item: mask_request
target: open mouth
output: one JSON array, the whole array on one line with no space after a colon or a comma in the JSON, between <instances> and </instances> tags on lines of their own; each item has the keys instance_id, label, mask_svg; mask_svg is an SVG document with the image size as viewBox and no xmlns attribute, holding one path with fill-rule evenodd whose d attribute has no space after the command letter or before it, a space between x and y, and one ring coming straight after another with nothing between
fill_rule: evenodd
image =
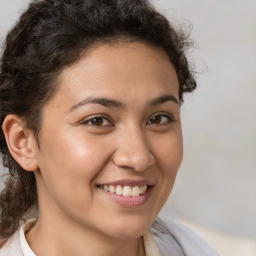
<instances>
[{"instance_id":1,"label":"open mouth","mask_svg":"<svg viewBox=\"0 0 256 256\"><path fill-rule=\"evenodd\" d=\"M130 186L124 185L126 186L120 185L98 185L99 188L107 192L121 196L128 197L137 197L144 194L150 186L146 185L138 186Z\"/></svg>"}]
</instances>

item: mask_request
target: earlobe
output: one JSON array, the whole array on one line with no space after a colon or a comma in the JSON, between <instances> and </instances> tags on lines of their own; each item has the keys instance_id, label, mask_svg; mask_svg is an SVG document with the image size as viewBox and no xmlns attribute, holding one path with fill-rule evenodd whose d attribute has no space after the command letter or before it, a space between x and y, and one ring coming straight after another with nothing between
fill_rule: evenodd
<instances>
[{"instance_id":1,"label":"earlobe","mask_svg":"<svg viewBox=\"0 0 256 256\"><path fill-rule=\"evenodd\" d=\"M19 117L11 114L6 117L3 123L2 127L8 147L9 151L13 157L19 164L24 170L30 171L34 171L38 169L38 165L36 159L36 144L35 139L31 131L26 128L23 120Z\"/></svg>"}]
</instances>

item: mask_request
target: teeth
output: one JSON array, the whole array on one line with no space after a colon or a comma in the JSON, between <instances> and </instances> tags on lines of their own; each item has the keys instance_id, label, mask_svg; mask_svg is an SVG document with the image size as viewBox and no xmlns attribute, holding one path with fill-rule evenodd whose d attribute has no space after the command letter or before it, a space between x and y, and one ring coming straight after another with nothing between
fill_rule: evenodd
<instances>
[{"instance_id":1,"label":"teeth","mask_svg":"<svg viewBox=\"0 0 256 256\"><path fill-rule=\"evenodd\" d=\"M128 196L132 196L132 190L130 186L124 186L123 191L123 196L128 197Z\"/></svg>"},{"instance_id":2,"label":"teeth","mask_svg":"<svg viewBox=\"0 0 256 256\"><path fill-rule=\"evenodd\" d=\"M123 190L121 186L119 184L116 188L116 194L118 195L122 195L123 194Z\"/></svg>"},{"instance_id":3,"label":"teeth","mask_svg":"<svg viewBox=\"0 0 256 256\"><path fill-rule=\"evenodd\" d=\"M126 186L116 185L118 186L110 185L103 185L105 186L100 186L104 191L112 193L116 193L117 195L121 195L127 197L131 197L129 196L135 197L140 196L138 195L144 194L147 189L147 185L131 187L132 186Z\"/></svg>"},{"instance_id":4,"label":"teeth","mask_svg":"<svg viewBox=\"0 0 256 256\"><path fill-rule=\"evenodd\" d=\"M139 196L140 192L140 190L138 186L134 187L132 189L132 196L136 196L135 197Z\"/></svg>"},{"instance_id":5,"label":"teeth","mask_svg":"<svg viewBox=\"0 0 256 256\"><path fill-rule=\"evenodd\" d=\"M111 193L115 193L115 189L114 186L110 185L109 188L109 192Z\"/></svg>"},{"instance_id":6,"label":"teeth","mask_svg":"<svg viewBox=\"0 0 256 256\"><path fill-rule=\"evenodd\" d=\"M144 194L147 188L147 185L143 185L145 186L141 186L140 189L140 194Z\"/></svg>"}]
</instances>

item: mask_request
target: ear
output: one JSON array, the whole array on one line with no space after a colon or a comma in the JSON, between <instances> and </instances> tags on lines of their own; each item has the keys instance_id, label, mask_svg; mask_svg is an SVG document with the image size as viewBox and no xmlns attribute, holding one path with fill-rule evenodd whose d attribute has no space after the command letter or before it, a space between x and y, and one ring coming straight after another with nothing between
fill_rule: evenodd
<instances>
[{"instance_id":1,"label":"ear","mask_svg":"<svg viewBox=\"0 0 256 256\"><path fill-rule=\"evenodd\" d=\"M30 171L35 171L38 169L38 165L36 159L37 144L34 137L33 133L28 129L26 127L23 120L19 117L11 114L6 117L3 123L2 127L5 137L9 151L18 164L25 170Z\"/></svg>"}]
</instances>

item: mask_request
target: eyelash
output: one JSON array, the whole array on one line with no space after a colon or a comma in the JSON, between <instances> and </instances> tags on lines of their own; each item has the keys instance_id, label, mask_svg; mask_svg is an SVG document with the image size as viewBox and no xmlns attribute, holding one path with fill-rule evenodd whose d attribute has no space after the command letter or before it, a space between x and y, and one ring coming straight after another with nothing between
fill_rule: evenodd
<instances>
[{"instance_id":1,"label":"eyelash","mask_svg":"<svg viewBox=\"0 0 256 256\"><path fill-rule=\"evenodd\" d=\"M99 127L112 126L114 126L110 120L109 122L109 118L106 117L101 115L96 115L94 116L90 116L90 117L83 120L82 123L82 124L87 125L89 125L93 127L97 127L97 126L98 125L93 125L89 123L92 122L94 119L103 120L104 123L104 120L107 120L108 123L110 123L110 125L106 125L98 126Z\"/></svg>"},{"instance_id":2,"label":"eyelash","mask_svg":"<svg viewBox=\"0 0 256 256\"><path fill-rule=\"evenodd\" d=\"M109 118L101 115L97 115L84 119L81 123L84 125L89 125L93 127L99 127L114 126L112 122L110 120L109 122ZM175 122L174 118L171 116L165 113L156 113L158 114L153 114L147 122L146 124L148 124L149 121L156 117L165 118L167 118L167 122L166 122L163 124L156 124L152 123L149 125L164 125L169 124ZM99 126L91 124L91 122L94 120L92 119L98 120L96 119L103 121L103 124L104 124L104 120L107 120L108 124L109 123L108 125L101 125Z\"/></svg>"},{"instance_id":3,"label":"eyelash","mask_svg":"<svg viewBox=\"0 0 256 256\"><path fill-rule=\"evenodd\" d=\"M164 125L172 123L175 121L173 117L165 113L159 113L152 115L148 122L147 123L155 117L166 118L167 118L167 123L161 124L151 124L154 125Z\"/></svg>"}]
</instances>

